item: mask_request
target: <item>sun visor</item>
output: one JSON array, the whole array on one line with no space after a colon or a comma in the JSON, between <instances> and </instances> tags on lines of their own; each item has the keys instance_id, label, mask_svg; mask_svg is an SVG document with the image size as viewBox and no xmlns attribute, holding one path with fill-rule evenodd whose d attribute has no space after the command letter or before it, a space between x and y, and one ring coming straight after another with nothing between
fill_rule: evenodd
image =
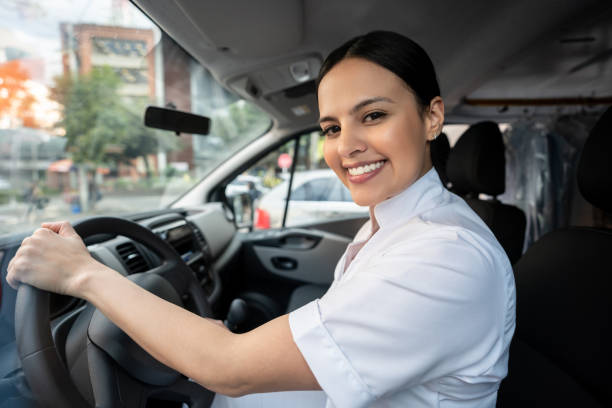
<instances>
[{"instance_id":1,"label":"sun visor","mask_svg":"<svg viewBox=\"0 0 612 408\"><path fill-rule=\"evenodd\" d=\"M303 36L303 4L301 0L267 0L263 1L241 0L228 1L208 0L193 1L187 0L174 0L177 5L208 42L219 50L223 50L236 55L254 57L277 55L295 48L301 43ZM226 27L233 27L229 31Z\"/></svg>"}]
</instances>

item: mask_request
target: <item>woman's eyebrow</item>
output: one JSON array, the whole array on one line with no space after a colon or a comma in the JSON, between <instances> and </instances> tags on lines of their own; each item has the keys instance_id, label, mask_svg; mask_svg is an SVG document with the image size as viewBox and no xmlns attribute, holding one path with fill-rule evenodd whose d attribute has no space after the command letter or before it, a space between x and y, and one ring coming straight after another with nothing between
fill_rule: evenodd
<instances>
[{"instance_id":1,"label":"woman's eyebrow","mask_svg":"<svg viewBox=\"0 0 612 408\"><path fill-rule=\"evenodd\" d=\"M370 98L362 101L356 104L349 112L352 116L354 114L364 107L371 104L378 102L383 102L396 103L392 99L385 97L373 97L375 98ZM337 119L331 116L330 116L326 116L319 119L319 123L330 121L334 121Z\"/></svg>"},{"instance_id":2,"label":"woman's eyebrow","mask_svg":"<svg viewBox=\"0 0 612 408\"><path fill-rule=\"evenodd\" d=\"M362 101L358 103L351 109L349 113L352 115L354 114L364 107L371 104L378 102L386 102L393 103L395 102L391 99L386 97L373 97L375 98L370 98Z\"/></svg>"}]
</instances>

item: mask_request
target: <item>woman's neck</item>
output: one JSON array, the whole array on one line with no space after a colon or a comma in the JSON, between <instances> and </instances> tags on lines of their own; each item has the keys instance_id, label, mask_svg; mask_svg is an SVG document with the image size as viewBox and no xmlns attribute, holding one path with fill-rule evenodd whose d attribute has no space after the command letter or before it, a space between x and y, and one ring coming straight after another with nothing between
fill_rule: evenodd
<instances>
[{"instance_id":1,"label":"woman's neck","mask_svg":"<svg viewBox=\"0 0 612 408\"><path fill-rule=\"evenodd\" d=\"M380 227L375 216L375 210L374 212L375 205L373 205L369 207L370 217L372 226L371 227L371 235L372 235L376 232L377 232Z\"/></svg>"}]
</instances>

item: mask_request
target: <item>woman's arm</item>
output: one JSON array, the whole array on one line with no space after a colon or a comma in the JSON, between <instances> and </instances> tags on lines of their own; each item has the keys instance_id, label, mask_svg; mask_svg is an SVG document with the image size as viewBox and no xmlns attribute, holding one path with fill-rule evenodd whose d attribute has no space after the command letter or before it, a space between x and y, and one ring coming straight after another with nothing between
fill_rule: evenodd
<instances>
[{"instance_id":1,"label":"woman's arm","mask_svg":"<svg viewBox=\"0 0 612 408\"><path fill-rule=\"evenodd\" d=\"M43 227L26 239L9 265L7 281L14 287L23 282L48 290L80 297L90 302L154 357L213 391L232 396L268 391L321 389L292 338L287 314L245 334L234 334L203 318L149 293L132 282L91 258L83 242L68 223L43 224Z\"/></svg>"}]
</instances>

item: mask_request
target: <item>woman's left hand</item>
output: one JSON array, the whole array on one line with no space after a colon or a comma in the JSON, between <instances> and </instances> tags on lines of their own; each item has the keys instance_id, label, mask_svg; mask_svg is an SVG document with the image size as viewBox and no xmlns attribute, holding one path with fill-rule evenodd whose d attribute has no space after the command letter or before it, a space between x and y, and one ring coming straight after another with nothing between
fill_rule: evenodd
<instances>
[{"instance_id":1,"label":"woman's left hand","mask_svg":"<svg viewBox=\"0 0 612 408\"><path fill-rule=\"evenodd\" d=\"M52 223L45 223L29 237L25 238L13 259L8 265L7 282L16 290L20 283L25 283L47 291L79 297L81 284L89 272L105 267L91 257L83 241L67 221Z\"/></svg>"}]
</instances>

